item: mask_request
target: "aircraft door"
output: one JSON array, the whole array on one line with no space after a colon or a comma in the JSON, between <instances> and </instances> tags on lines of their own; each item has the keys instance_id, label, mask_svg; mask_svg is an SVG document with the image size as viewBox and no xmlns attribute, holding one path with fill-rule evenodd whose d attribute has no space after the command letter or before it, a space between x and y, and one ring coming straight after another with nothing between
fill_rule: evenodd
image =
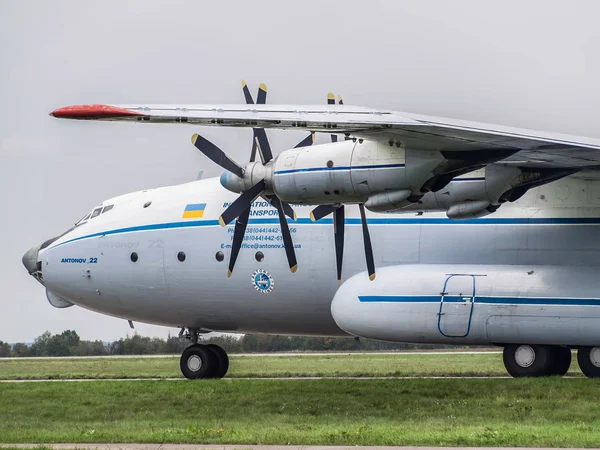
<instances>
[{"instance_id":1,"label":"aircraft door","mask_svg":"<svg viewBox=\"0 0 600 450\"><path fill-rule=\"evenodd\" d=\"M440 307L438 315L438 329L443 336L450 337L465 337L469 334L473 309L475 298L475 277L471 275L450 275L445 282L441 294Z\"/></svg>"}]
</instances>

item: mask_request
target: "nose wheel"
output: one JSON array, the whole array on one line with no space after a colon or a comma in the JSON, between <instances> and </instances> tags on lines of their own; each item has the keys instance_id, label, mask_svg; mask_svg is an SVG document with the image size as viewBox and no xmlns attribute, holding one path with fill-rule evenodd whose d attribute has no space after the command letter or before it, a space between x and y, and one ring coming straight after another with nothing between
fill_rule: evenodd
<instances>
[{"instance_id":1,"label":"nose wheel","mask_svg":"<svg viewBox=\"0 0 600 450\"><path fill-rule=\"evenodd\" d=\"M229 362L227 354L223 348L213 344L206 345L200 344L192 344L184 350L180 360L180 368L182 373L186 378L191 379L223 378L227 372L229 366Z\"/></svg>"}]
</instances>

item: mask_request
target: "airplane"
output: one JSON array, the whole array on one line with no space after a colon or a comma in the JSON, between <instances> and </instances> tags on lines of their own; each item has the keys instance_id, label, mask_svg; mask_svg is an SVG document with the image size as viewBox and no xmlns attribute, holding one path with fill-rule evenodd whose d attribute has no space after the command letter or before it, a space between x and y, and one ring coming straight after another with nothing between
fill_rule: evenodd
<instances>
[{"instance_id":1,"label":"airplane","mask_svg":"<svg viewBox=\"0 0 600 450\"><path fill-rule=\"evenodd\" d=\"M79 307L128 320L181 328L181 335L191 341L179 360L182 373L188 379L221 378L228 372L228 356L221 347L198 343L201 333L220 332L359 337L395 342L502 346L505 367L512 377L562 376L570 369L573 348L582 372L589 378L600 377L600 140L348 105L331 95L324 105L266 105L267 86L261 85L255 102L244 82L245 105L76 105L55 109L50 115L59 119L121 121L253 128L253 142L248 163L235 162L222 149L199 134L192 135L192 145L224 170L222 176L122 195L97 204L74 227L26 251L22 261L30 274L45 287L48 302L56 308ZM266 128L304 130L310 134L295 147L273 155ZM331 143L313 144L316 132L331 134Z\"/></svg>"}]
</instances>

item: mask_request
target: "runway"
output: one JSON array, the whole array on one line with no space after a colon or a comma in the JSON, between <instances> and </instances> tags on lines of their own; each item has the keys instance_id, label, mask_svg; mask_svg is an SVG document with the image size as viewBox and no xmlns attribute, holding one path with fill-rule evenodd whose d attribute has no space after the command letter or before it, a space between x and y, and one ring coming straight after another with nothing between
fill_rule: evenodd
<instances>
[{"instance_id":1,"label":"runway","mask_svg":"<svg viewBox=\"0 0 600 450\"><path fill-rule=\"evenodd\" d=\"M187 444L145 444L125 443L121 444L117 443L107 444L102 443L96 444L66 443L59 444L44 444L44 447L49 447L58 450L76 449L81 450L239 450L324 450L442 450L506 450L510 449L519 450L556 450L551 448L505 447L418 447L414 446L410 447L394 446L308 446L286 445L217 445ZM35 448L41 444L0 444L0 448L4 447L21 448ZM575 448L564 448L563 450L580 450ZM585 450L597 450L599 449L587 448Z\"/></svg>"}]
</instances>

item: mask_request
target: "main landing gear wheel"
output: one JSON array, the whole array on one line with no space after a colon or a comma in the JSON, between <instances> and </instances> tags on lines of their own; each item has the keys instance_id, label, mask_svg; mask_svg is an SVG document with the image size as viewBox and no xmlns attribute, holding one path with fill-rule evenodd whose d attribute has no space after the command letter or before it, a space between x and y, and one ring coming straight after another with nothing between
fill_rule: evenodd
<instances>
[{"instance_id":1,"label":"main landing gear wheel","mask_svg":"<svg viewBox=\"0 0 600 450\"><path fill-rule=\"evenodd\" d=\"M600 378L600 347L579 347L577 354L578 363L581 370L588 378Z\"/></svg>"},{"instance_id":2,"label":"main landing gear wheel","mask_svg":"<svg viewBox=\"0 0 600 450\"><path fill-rule=\"evenodd\" d=\"M509 374L515 378L522 377L539 377L548 375L554 368L555 359L551 347L543 345L527 345L511 344L504 347L503 358L504 364Z\"/></svg>"},{"instance_id":3,"label":"main landing gear wheel","mask_svg":"<svg viewBox=\"0 0 600 450\"><path fill-rule=\"evenodd\" d=\"M572 356L571 349L564 347L557 346L559 347L553 347L552 351L553 353L554 362L552 367L548 374L552 376L552 375L563 376L567 373L571 365L572 360Z\"/></svg>"},{"instance_id":4,"label":"main landing gear wheel","mask_svg":"<svg viewBox=\"0 0 600 450\"><path fill-rule=\"evenodd\" d=\"M193 344L184 350L180 360L180 368L184 376L189 379L193 379L210 378L216 365L216 359L213 352L209 351L206 346L199 344Z\"/></svg>"},{"instance_id":5,"label":"main landing gear wheel","mask_svg":"<svg viewBox=\"0 0 600 450\"><path fill-rule=\"evenodd\" d=\"M226 374L228 370L229 366L229 361L228 356L224 349L217 345L213 344L209 344L205 347L212 353L216 360L215 369L213 374L213 378L223 378Z\"/></svg>"},{"instance_id":6,"label":"main landing gear wheel","mask_svg":"<svg viewBox=\"0 0 600 450\"><path fill-rule=\"evenodd\" d=\"M213 344L206 345L198 344L193 344L185 349L180 360L180 368L184 376L189 379L196 379L219 378L224 377L227 372L229 366L229 362L227 354L221 347Z\"/></svg>"}]
</instances>

